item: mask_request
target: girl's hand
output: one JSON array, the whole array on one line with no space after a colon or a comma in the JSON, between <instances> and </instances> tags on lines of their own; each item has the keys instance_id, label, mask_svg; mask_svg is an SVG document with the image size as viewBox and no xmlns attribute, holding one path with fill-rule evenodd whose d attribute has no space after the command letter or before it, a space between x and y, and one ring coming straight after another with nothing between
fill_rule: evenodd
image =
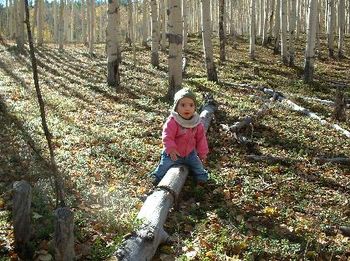
<instances>
[{"instance_id":1,"label":"girl's hand","mask_svg":"<svg viewBox=\"0 0 350 261\"><path fill-rule=\"evenodd\" d=\"M169 152L169 154L170 158L174 161L176 161L178 158L179 155L180 157L180 153L175 149Z\"/></svg>"}]
</instances>

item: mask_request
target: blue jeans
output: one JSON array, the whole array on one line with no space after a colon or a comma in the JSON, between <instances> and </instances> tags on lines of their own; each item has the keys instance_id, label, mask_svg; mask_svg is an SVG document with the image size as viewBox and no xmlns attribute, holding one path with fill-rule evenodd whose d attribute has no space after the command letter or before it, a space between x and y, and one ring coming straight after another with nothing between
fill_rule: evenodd
<instances>
[{"instance_id":1,"label":"blue jeans","mask_svg":"<svg viewBox=\"0 0 350 261\"><path fill-rule=\"evenodd\" d=\"M206 170L204 168L202 163L195 150L193 150L190 154L185 157L180 157L175 161L172 160L169 155L166 154L165 150L162 151L160 162L156 169L150 174L153 175L160 181L163 178L168 170L172 167L176 165L184 165L188 166L193 175L195 180L197 181L201 181L206 182L208 179L208 174Z\"/></svg>"}]
</instances>

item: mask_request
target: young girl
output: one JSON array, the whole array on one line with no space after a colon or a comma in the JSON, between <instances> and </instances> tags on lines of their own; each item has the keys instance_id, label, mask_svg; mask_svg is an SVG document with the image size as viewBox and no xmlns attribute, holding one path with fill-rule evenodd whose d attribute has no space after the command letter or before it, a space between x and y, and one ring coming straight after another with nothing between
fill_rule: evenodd
<instances>
[{"instance_id":1,"label":"young girl","mask_svg":"<svg viewBox=\"0 0 350 261\"><path fill-rule=\"evenodd\" d=\"M162 140L164 148L162 152L160 162L156 169L151 173L151 177L153 185L157 185L169 169L174 165L179 165L183 164L188 166L192 172L195 180L200 185L204 184L208 179L208 173L203 167L202 162L205 162L208 152L208 146L204 127L200 120L198 113L196 111L196 98L193 92L188 89L180 89L175 95L173 108L163 127Z\"/></svg>"}]
</instances>

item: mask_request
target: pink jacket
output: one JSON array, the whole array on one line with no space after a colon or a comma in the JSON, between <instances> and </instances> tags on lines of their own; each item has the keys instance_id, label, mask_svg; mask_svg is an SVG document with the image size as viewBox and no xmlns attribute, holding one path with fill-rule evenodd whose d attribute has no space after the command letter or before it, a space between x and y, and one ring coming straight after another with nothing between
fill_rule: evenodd
<instances>
[{"instance_id":1,"label":"pink jacket","mask_svg":"<svg viewBox=\"0 0 350 261\"><path fill-rule=\"evenodd\" d=\"M195 149L196 149L198 155L201 159L205 158L209 151L205 132L204 127L202 123L193 128L185 128L178 124L172 116L170 116L165 123L163 127L162 138L163 144L168 155L171 149L175 149L179 152L181 157L184 157L188 155Z\"/></svg>"}]
</instances>

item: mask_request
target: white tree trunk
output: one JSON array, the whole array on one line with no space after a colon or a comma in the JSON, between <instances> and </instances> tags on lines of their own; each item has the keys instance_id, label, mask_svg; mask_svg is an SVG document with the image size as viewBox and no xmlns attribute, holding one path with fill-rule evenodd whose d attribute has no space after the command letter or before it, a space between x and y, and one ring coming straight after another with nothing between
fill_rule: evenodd
<instances>
[{"instance_id":1,"label":"white tree trunk","mask_svg":"<svg viewBox=\"0 0 350 261\"><path fill-rule=\"evenodd\" d=\"M220 61L222 62L226 60L225 47L226 42L225 23L225 0L219 0L219 30L220 48Z\"/></svg>"},{"instance_id":2,"label":"white tree trunk","mask_svg":"<svg viewBox=\"0 0 350 261\"><path fill-rule=\"evenodd\" d=\"M251 59L255 59L255 53L256 45L255 47L256 31L256 0L251 0L250 5L250 38L249 51L249 55Z\"/></svg>"},{"instance_id":3,"label":"white tree trunk","mask_svg":"<svg viewBox=\"0 0 350 261\"><path fill-rule=\"evenodd\" d=\"M59 32L58 36L59 40L59 50L62 51L63 51L64 47L65 34L64 31L65 26L64 25L64 9L65 1L63 0L60 1L59 18Z\"/></svg>"},{"instance_id":4,"label":"white tree trunk","mask_svg":"<svg viewBox=\"0 0 350 261\"><path fill-rule=\"evenodd\" d=\"M314 66L315 54L315 40L316 36L317 16L317 0L310 0L309 5L308 17L307 36L307 43L305 53L304 75L304 80L307 84L313 81Z\"/></svg>"},{"instance_id":5,"label":"white tree trunk","mask_svg":"<svg viewBox=\"0 0 350 261\"><path fill-rule=\"evenodd\" d=\"M16 41L17 47L20 52L24 52L24 18L25 20L24 13L24 2L23 0L19 0L14 2L16 3L17 1L16 23L17 28L16 32Z\"/></svg>"},{"instance_id":6,"label":"white tree trunk","mask_svg":"<svg viewBox=\"0 0 350 261\"><path fill-rule=\"evenodd\" d=\"M268 36L269 38L268 31L268 23L269 19L270 5L270 0L266 0L264 14L264 22L262 36L262 45L265 46L267 45L268 41Z\"/></svg>"},{"instance_id":7,"label":"white tree trunk","mask_svg":"<svg viewBox=\"0 0 350 261\"><path fill-rule=\"evenodd\" d=\"M263 34L264 22L265 18L264 14L265 8L265 0L260 0L259 13L259 36L262 36Z\"/></svg>"},{"instance_id":8,"label":"white tree trunk","mask_svg":"<svg viewBox=\"0 0 350 261\"><path fill-rule=\"evenodd\" d=\"M81 18L82 16L81 23L82 30L81 39L82 43L84 43L85 44L87 40L87 31L86 14L86 4L88 0L82 0L81 3Z\"/></svg>"},{"instance_id":9,"label":"white tree trunk","mask_svg":"<svg viewBox=\"0 0 350 261\"><path fill-rule=\"evenodd\" d=\"M148 0L144 0L143 2L142 15L142 44L143 46L147 46L148 30L149 12L149 2Z\"/></svg>"},{"instance_id":10,"label":"white tree trunk","mask_svg":"<svg viewBox=\"0 0 350 261\"><path fill-rule=\"evenodd\" d=\"M107 19L106 40L107 64L107 82L109 86L114 86L118 87L120 82L119 65L121 61L120 48L120 44L121 40L120 37L119 15L120 17L119 10L119 0L109 0L108 3Z\"/></svg>"},{"instance_id":11,"label":"white tree trunk","mask_svg":"<svg viewBox=\"0 0 350 261\"><path fill-rule=\"evenodd\" d=\"M275 18L274 35L275 36L274 43L274 53L277 54L278 54L280 49L279 50L280 38L280 26L281 28L280 21L280 8L281 8L280 4L280 0L276 0L275 14Z\"/></svg>"},{"instance_id":12,"label":"white tree trunk","mask_svg":"<svg viewBox=\"0 0 350 261\"><path fill-rule=\"evenodd\" d=\"M334 0L328 0L328 26L327 30L328 34L328 47L329 57L334 57L334 38L335 22L336 17L335 16L335 7Z\"/></svg>"},{"instance_id":13,"label":"white tree trunk","mask_svg":"<svg viewBox=\"0 0 350 261\"><path fill-rule=\"evenodd\" d=\"M38 14L38 7L39 1L37 0L35 1L33 0L34 10L33 18L32 22L32 26L31 31L32 31L32 35L33 41L36 37L35 36L35 27L37 26Z\"/></svg>"},{"instance_id":14,"label":"white tree trunk","mask_svg":"<svg viewBox=\"0 0 350 261\"><path fill-rule=\"evenodd\" d=\"M90 29L89 49L89 53L92 54L94 53L95 35L95 0L90 0L91 1L90 8L90 21L89 25Z\"/></svg>"},{"instance_id":15,"label":"white tree trunk","mask_svg":"<svg viewBox=\"0 0 350 261\"><path fill-rule=\"evenodd\" d=\"M158 11L157 0L151 0L151 26L152 39L151 50L151 64L156 67L160 66L159 65L159 37L158 30L159 26L158 21Z\"/></svg>"},{"instance_id":16,"label":"white tree trunk","mask_svg":"<svg viewBox=\"0 0 350 261\"><path fill-rule=\"evenodd\" d=\"M183 27L183 52L185 52L187 46L188 36L188 15L187 17L188 11L188 4L187 0L182 0L182 9Z\"/></svg>"},{"instance_id":17,"label":"white tree trunk","mask_svg":"<svg viewBox=\"0 0 350 261\"><path fill-rule=\"evenodd\" d=\"M74 42L74 33L75 27L74 22L74 18L75 12L74 14L75 9L74 11L74 6L75 2L73 0L71 3L71 7L70 22L70 42Z\"/></svg>"},{"instance_id":18,"label":"white tree trunk","mask_svg":"<svg viewBox=\"0 0 350 261\"><path fill-rule=\"evenodd\" d=\"M44 13L44 1L42 0L37 0L38 7L37 22L37 31L38 29L37 38L37 42L38 46L44 45L43 44L43 35L44 19L43 15L44 17L43 11Z\"/></svg>"},{"instance_id":19,"label":"white tree trunk","mask_svg":"<svg viewBox=\"0 0 350 261\"><path fill-rule=\"evenodd\" d=\"M295 39L296 21L296 0L291 0L291 7L290 20L289 32L290 30L289 50L289 54L290 58L289 63L290 66L294 66L295 62Z\"/></svg>"},{"instance_id":20,"label":"white tree trunk","mask_svg":"<svg viewBox=\"0 0 350 261\"><path fill-rule=\"evenodd\" d=\"M128 15L127 32L127 43L131 46L133 42L133 37L134 31L133 33L134 28L133 19L133 5L132 0L128 0L127 11L128 11Z\"/></svg>"},{"instance_id":21,"label":"white tree trunk","mask_svg":"<svg viewBox=\"0 0 350 261\"><path fill-rule=\"evenodd\" d=\"M59 20L58 7L57 0L54 0L53 5L53 37L54 43L58 44L58 30Z\"/></svg>"},{"instance_id":22,"label":"white tree trunk","mask_svg":"<svg viewBox=\"0 0 350 261\"><path fill-rule=\"evenodd\" d=\"M201 5L202 29L203 49L205 57L205 61L207 72L207 77L209 81L213 81L217 82L218 80L215 66L214 62L213 51L212 41L211 37L212 33L211 29L210 10L210 0L201 0Z\"/></svg>"},{"instance_id":23,"label":"white tree trunk","mask_svg":"<svg viewBox=\"0 0 350 261\"><path fill-rule=\"evenodd\" d=\"M338 14L339 24L339 31L338 50L338 56L340 57L344 57L344 43L345 25L345 0L339 0Z\"/></svg>"},{"instance_id":24,"label":"white tree trunk","mask_svg":"<svg viewBox=\"0 0 350 261\"><path fill-rule=\"evenodd\" d=\"M168 21L169 27L169 32L168 36L169 42L168 68L169 72L169 86L167 96L171 99L173 98L175 93L181 88L182 82L182 34L183 30L181 12L181 0L169 0L169 8L168 13L169 17Z\"/></svg>"},{"instance_id":25,"label":"white tree trunk","mask_svg":"<svg viewBox=\"0 0 350 261\"><path fill-rule=\"evenodd\" d=\"M165 0L159 0L159 9L160 31L160 47L162 51L165 51L166 47L166 15Z\"/></svg>"},{"instance_id":26,"label":"white tree trunk","mask_svg":"<svg viewBox=\"0 0 350 261\"><path fill-rule=\"evenodd\" d=\"M281 52L282 62L286 65L287 65L289 61L288 56L288 52L287 33L287 1L285 0L280 0L280 7L281 27Z\"/></svg>"}]
</instances>

